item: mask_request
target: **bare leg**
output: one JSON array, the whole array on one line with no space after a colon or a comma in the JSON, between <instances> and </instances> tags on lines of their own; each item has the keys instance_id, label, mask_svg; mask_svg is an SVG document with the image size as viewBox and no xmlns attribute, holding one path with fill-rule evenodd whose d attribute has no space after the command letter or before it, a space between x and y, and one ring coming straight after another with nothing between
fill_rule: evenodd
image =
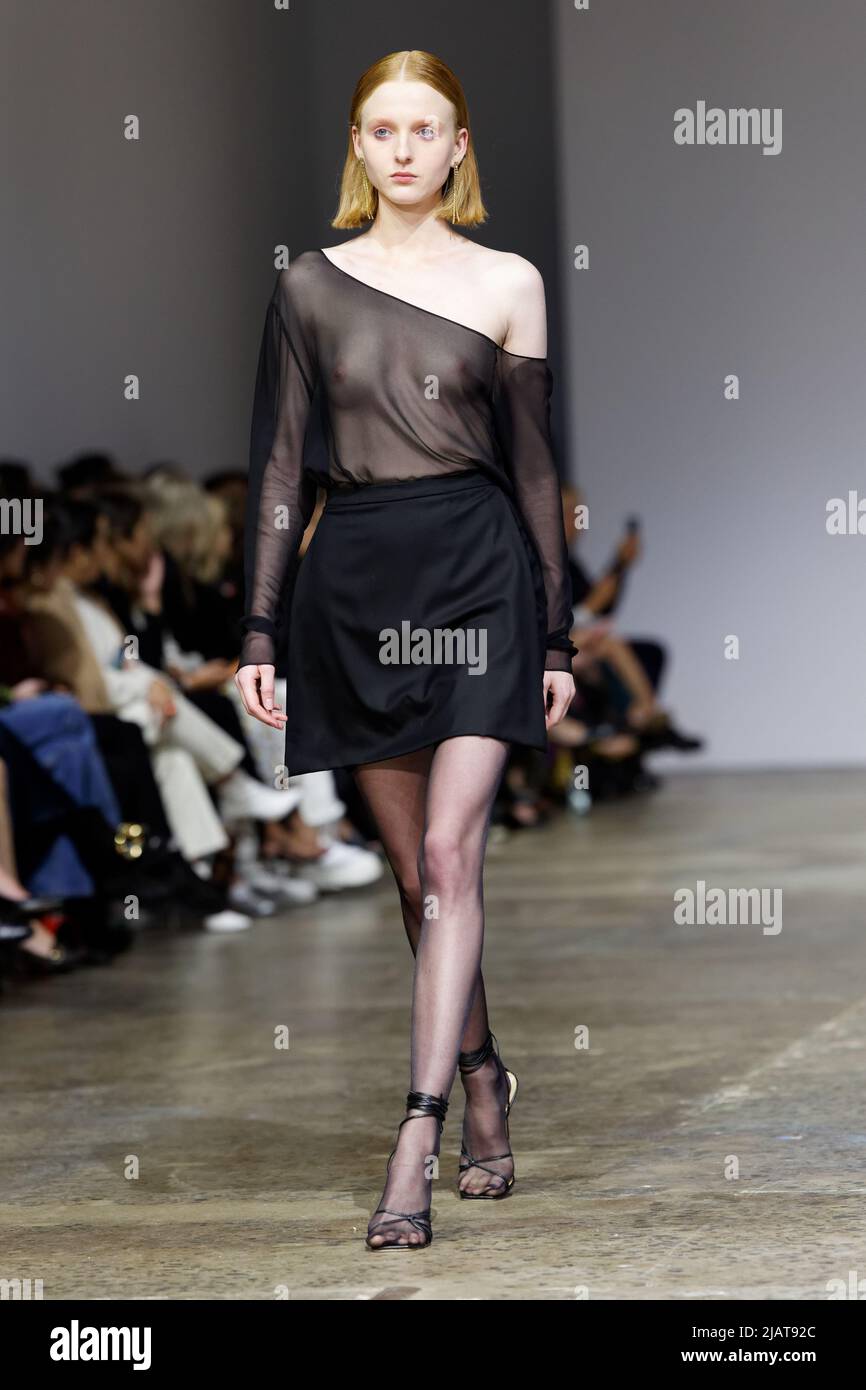
<instances>
[{"instance_id":1,"label":"bare leg","mask_svg":"<svg viewBox=\"0 0 866 1390\"><path fill-rule=\"evenodd\" d=\"M480 1046L487 1034L486 1000L479 972L483 942L483 863L491 811L508 753L507 743L474 735L444 741L431 750L355 770L356 779L378 823L383 843L400 887L406 931L417 955L413 999L411 1089L449 1098L459 1052ZM416 1212L429 1206L430 1161L438 1152L439 1130L434 1117L424 1115L401 1127L381 1204L392 1211ZM368 1231L371 1244L423 1244L424 1236L410 1223L374 1214ZM417 843L414 876L407 847L413 840ZM380 1236L375 1229L386 1221ZM466 1028L471 1014L474 1028Z\"/></svg>"}]
</instances>

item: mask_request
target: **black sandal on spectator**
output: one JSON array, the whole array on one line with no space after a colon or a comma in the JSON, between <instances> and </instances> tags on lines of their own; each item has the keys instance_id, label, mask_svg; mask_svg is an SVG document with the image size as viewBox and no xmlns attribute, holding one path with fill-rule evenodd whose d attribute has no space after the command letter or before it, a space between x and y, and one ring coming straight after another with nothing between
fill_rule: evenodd
<instances>
[{"instance_id":1,"label":"black sandal on spectator","mask_svg":"<svg viewBox=\"0 0 866 1390\"><path fill-rule=\"evenodd\" d=\"M656 723L643 730L631 730L639 738L643 751L649 751L664 748L672 748L682 752L697 751L704 747L704 739L683 734L672 725L665 714Z\"/></svg>"},{"instance_id":2,"label":"black sandal on spectator","mask_svg":"<svg viewBox=\"0 0 866 1390\"><path fill-rule=\"evenodd\" d=\"M6 923L22 923L62 910L62 899L58 897L29 897L19 900L5 898L0 894L0 916Z\"/></svg>"},{"instance_id":3,"label":"black sandal on spectator","mask_svg":"<svg viewBox=\"0 0 866 1390\"><path fill-rule=\"evenodd\" d=\"M33 929L29 924L20 922L14 923L0 919L0 947L6 948L16 946L33 935Z\"/></svg>"},{"instance_id":4,"label":"black sandal on spectator","mask_svg":"<svg viewBox=\"0 0 866 1390\"><path fill-rule=\"evenodd\" d=\"M2 993L4 978L14 971L16 963L17 949L21 942L33 935L33 928L26 923L7 923L0 920L0 993Z\"/></svg>"},{"instance_id":5,"label":"black sandal on spectator","mask_svg":"<svg viewBox=\"0 0 866 1390\"><path fill-rule=\"evenodd\" d=\"M111 964L116 956L130 949L138 928L138 923L127 920L123 915L124 909L117 900L98 894L90 898L70 900L56 933L58 946L72 955L78 964L99 966Z\"/></svg>"},{"instance_id":6,"label":"black sandal on spectator","mask_svg":"<svg viewBox=\"0 0 866 1390\"><path fill-rule=\"evenodd\" d=\"M21 975L33 977L45 977L67 973L85 963L85 952L79 948L66 946L56 942L45 956L25 949L18 949L15 954L15 970Z\"/></svg>"}]
</instances>

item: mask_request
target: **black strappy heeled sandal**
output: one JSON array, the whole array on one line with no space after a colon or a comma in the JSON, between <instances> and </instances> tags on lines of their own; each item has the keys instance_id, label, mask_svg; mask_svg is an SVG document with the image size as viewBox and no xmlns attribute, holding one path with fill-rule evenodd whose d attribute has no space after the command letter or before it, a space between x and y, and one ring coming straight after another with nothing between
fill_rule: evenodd
<instances>
[{"instance_id":1,"label":"black strappy heeled sandal","mask_svg":"<svg viewBox=\"0 0 866 1390\"><path fill-rule=\"evenodd\" d=\"M509 1115L518 1090L518 1079L515 1073L504 1067L498 1052L498 1044L491 1031L484 1043L476 1050L459 1054L458 1064L461 1075L478 1070L493 1054L508 1080L509 1092L505 1107L506 1139L510 1146ZM481 1159L473 1157L466 1149L462 1138L461 1143L461 1157L469 1160L459 1165L458 1176L473 1167L481 1168L505 1186L492 1192L472 1193L458 1187L460 1198L468 1200L501 1200L508 1196L515 1183L514 1173L510 1178L485 1167L485 1163L513 1157L510 1147L507 1153L485 1157Z\"/></svg>"},{"instance_id":2,"label":"black strappy heeled sandal","mask_svg":"<svg viewBox=\"0 0 866 1390\"><path fill-rule=\"evenodd\" d=\"M381 1211L394 1219L377 1223L373 1229L368 1231L365 1243L371 1251L392 1250L424 1250L432 1243L431 1206L420 1212L412 1213L397 1212L380 1206L372 1214L371 1219ZM440 1137L443 1131L448 1102L443 1097L425 1093L410 1091L407 1096L406 1110L420 1110L422 1114L405 1116L398 1127L398 1144L400 1130L410 1119L418 1119L433 1115L437 1120ZM422 1242L386 1241L378 1245L371 1244L371 1237L379 1234L383 1227L396 1225L400 1221L407 1221L427 1238ZM387 1172L397 1148L396 1143L388 1159Z\"/></svg>"}]
</instances>

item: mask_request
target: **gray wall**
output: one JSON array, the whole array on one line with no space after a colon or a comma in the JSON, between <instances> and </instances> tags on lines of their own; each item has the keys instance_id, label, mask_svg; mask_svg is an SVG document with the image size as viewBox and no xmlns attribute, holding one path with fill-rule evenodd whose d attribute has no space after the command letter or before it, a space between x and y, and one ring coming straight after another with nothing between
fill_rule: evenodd
<instances>
[{"instance_id":1,"label":"gray wall","mask_svg":"<svg viewBox=\"0 0 866 1390\"><path fill-rule=\"evenodd\" d=\"M733 0L695 5L692 0L594 0L587 14L560 0L555 5L563 207L561 264L570 267L572 246L589 243L592 268L564 274L571 445L592 510L585 554L596 564L605 559L624 516L637 511L645 522L645 555L622 616L624 632L658 634L672 646L669 699L687 724L710 733L705 765L863 764L866 642L852 619L862 606L865 537L830 537L825 530L826 500L865 486L864 324L866 317L864 178L866 7L843 0ZM677 147L673 141L674 111L703 99L720 107L783 107L783 151L766 157L756 147ZM728 372L741 376L741 400L725 402L721 383ZM724 660L723 638L740 636L740 660Z\"/></svg>"},{"instance_id":2,"label":"gray wall","mask_svg":"<svg viewBox=\"0 0 866 1390\"><path fill-rule=\"evenodd\" d=\"M174 458L198 473L242 463L266 282L257 266L286 208L285 190L301 187L296 119L288 119L284 90L301 93L303 14L285 16L235 0L53 0L37 5L5 0L0 37L4 115L3 187L14 212L3 238L2 275L4 318L16 327L11 365L2 382L3 452L31 459L44 477L56 461L81 448L107 448L134 471L154 459ZM122 380L129 371L141 375L142 400L124 401ZM128 112L141 118L141 140L127 143L121 125Z\"/></svg>"}]
</instances>

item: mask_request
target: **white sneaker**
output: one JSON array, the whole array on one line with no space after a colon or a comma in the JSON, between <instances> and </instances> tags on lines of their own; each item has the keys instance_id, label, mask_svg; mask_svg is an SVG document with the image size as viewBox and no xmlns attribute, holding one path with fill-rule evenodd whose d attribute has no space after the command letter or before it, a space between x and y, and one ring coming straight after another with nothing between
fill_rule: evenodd
<instances>
[{"instance_id":1,"label":"white sneaker","mask_svg":"<svg viewBox=\"0 0 866 1390\"><path fill-rule=\"evenodd\" d=\"M232 907L255 918L271 916L277 911L277 904L269 898L259 893L254 885L242 878L232 883L228 890L228 901Z\"/></svg>"},{"instance_id":2,"label":"white sneaker","mask_svg":"<svg viewBox=\"0 0 866 1390\"><path fill-rule=\"evenodd\" d=\"M226 909L205 917L203 921L206 930L217 932L235 932L245 930L251 927L253 921L249 916L231 909Z\"/></svg>"},{"instance_id":3,"label":"white sneaker","mask_svg":"<svg viewBox=\"0 0 866 1390\"><path fill-rule=\"evenodd\" d=\"M294 877L288 872L289 866L285 865L286 872L279 872L256 863L243 875L253 889L279 901L284 904L309 904L318 897L318 889L314 883Z\"/></svg>"},{"instance_id":4,"label":"white sneaker","mask_svg":"<svg viewBox=\"0 0 866 1390\"><path fill-rule=\"evenodd\" d=\"M372 851L334 839L328 846L324 855L298 868L298 877L312 883L322 891L334 891L363 886L376 882L385 871L381 858Z\"/></svg>"},{"instance_id":5,"label":"white sneaker","mask_svg":"<svg viewBox=\"0 0 866 1390\"><path fill-rule=\"evenodd\" d=\"M249 818L266 821L281 821L295 809L301 799L301 792L295 787L279 790L254 779L241 770L237 770L217 787L217 798L221 819L229 825Z\"/></svg>"}]
</instances>

